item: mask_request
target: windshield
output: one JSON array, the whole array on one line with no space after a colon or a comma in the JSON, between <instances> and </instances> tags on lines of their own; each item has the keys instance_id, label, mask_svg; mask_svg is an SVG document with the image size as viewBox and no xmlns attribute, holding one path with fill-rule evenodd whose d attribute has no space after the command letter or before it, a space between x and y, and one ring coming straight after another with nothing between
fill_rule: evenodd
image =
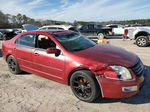
<instances>
[{"instance_id":1,"label":"windshield","mask_svg":"<svg viewBox=\"0 0 150 112\"><path fill-rule=\"evenodd\" d=\"M84 50L91 47L95 46L96 43L92 41L86 37L78 33L72 32L71 33L57 34L53 34L56 39L60 42L65 49L71 52L75 51Z\"/></svg>"}]
</instances>

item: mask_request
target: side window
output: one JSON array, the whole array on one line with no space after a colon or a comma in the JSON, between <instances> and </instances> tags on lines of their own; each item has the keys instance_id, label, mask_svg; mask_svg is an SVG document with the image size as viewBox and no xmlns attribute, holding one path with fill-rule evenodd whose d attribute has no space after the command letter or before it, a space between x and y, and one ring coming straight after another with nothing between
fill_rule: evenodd
<instances>
[{"instance_id":1,"label":"side window","mask_svg":"<svg viewBox=\"0 0 150 112\"><path fill-rule=\"evenodd\" d=\"M57 28L55 27L48 27L48 29L57 30Z\"/></svg>"},{"instance_id":2,"label":"side window","mask_svg":"<svg viewBox=\"0 0 150 112\"><path fill-rule=\"evenodd\" d=\"M89 30L90 29L94 29L94 25L88 25Z\"/></svg>"},{"instance_id":3,"label":"side window","mask_svg":"<svg viewBox=\"0 0 150 112\"><path fill-rule=\"evenodd\" d=\"M42 49L46 49L52 47L56 47L56 44L47 36L43 35L39 35L37 41L37 47Z\"/></svg>"},{"instance_id":4,"label":"side window","mask_svg":"<svg viewBox=\"0 0 150 112\"><path fill-rule=\"evenodd\" d=\"M98 29L98 26L96 25L94 25L94 29Z\"/></svg>"},{"instance_id":5,"label":"side window","mask_svg":"<svg viewBox=\"0 0 150 112\"><path fill-rule=\"evenodd\" d=\"M55 30L53 31L60 30L65 30L63 28L55 27L48 27L49 30Z\"/></svg>"},{"instance_id":6,"label":"side window","mask_svg":"<svg viewBox=\"0 0 150 112\"><path fill-rule=\"evenodd\" d=\"M88 26L86 25L82 27L83 30L87 30L88 28Z\"/></svg>"},{"instance_id":7,"label":"side window","mask_svg":"<svg viewBox=\"0 0 150 112\"><path fill-rule=\"evenodd\" d=\"M63 28L59 28L58 26L58 30L65 30Z\"/></svg>"},{"instance_id":8,"label":"side window","mask_svg":"<svg viewBox=\"0 0 150 112\"><path fill-rule=\"evenodd\" d=\"M27 46L31 47L35 47L36 34L25 34L27 35L23 35L16 40L16 44Z\"/></svg>"},{"instance_id":9,"label":"side window","mask_svg":"<svg viewBox=\"0 0 150 112\"><path fill-rule=\"evenodd\" d=\"M41 30L46 30L48 28L41 28Z\"/></svg>"}]
</instances>

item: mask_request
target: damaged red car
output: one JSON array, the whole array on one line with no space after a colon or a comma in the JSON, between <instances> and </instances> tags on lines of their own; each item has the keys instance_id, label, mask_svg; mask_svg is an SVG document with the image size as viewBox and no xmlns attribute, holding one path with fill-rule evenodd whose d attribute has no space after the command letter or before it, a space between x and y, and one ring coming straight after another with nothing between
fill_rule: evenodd
<instances>
[{"instance_id":1,"label":"damaged red car","mask_svg":"<svg viewBox=\"0 0 150 112\"><path fill-rule=\"evenodd\" d=\"M144 80L145 67L137 55L120 48L107 44L97 44L80 34L72 31L31 31L29 32L25 32L18 35L12 39L7 41L3 42L2 47L2 53L4 58L8 64L9 70L14 74L18 74L24 71L28 72L65 84L70 85L72 91L77 98L83 101L88 102L92 102L98 98L104 98L102 97L113 98L122 98L129 97L138 93Z\"/></svg>"}]
</instances>

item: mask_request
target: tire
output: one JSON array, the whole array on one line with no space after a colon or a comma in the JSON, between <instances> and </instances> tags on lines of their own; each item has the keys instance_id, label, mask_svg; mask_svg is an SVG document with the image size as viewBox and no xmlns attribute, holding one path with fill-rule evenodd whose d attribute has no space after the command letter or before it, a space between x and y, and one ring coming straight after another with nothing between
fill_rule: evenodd
<instances>
[{"instance_id":1,"label":"tire","mask_svg":"<svg viewBox=\"0 0 150 112\"><path fill-rule=\"evenodd\" d=\"M94 76L90 71L84 70L79 70L81 71L77 71L73 73L70 79L70 84L72 91L77 98L83 101L87 102L91 102L95 101L98 97L99 95L100 97L100 89L97 81Z\"/></svg>"},{"instance_id":2,"label":"tire","mask_svg":"<svg viewBox=\"0 0 150 112\"><path fill-rule=\"evenodd\" d=\"M5 38L4 36L2 40L6 41L6 36Z\"/></svg>"},{"instance_id":3,"label":"tire","mask_svg":"<svg viewBox=\"0 0 150 112\"><path fill-rule=\"evenodd\" d=\"M136 41L136 45L140 47L146 47L148 44L149 43L148 40L147 36L141 36L137 37Z\"/></svg>"},{"instance_id":4,"label":"tire","mask_svg":"<svg viewBox=\"0 0 150 112\"><path fill-rule=\"evenodd\" d=\"M11 54L7 59L8 69L9 67L10 72L14 74L18 74L22 72L19 66L19 65L16 60Z\"/></svg>"},{"instance_id":5,"label":"tire","mask_svg":"<svg viewBox=\"0 0 150 112\"><path fill-rule=\"evenodd\" d=\"M3 37L3 40L6 41L7 39L6 33Z\"/></svg>"},{"instance_id":6,"label":"tire","mask_svg":"<svg viewBox=\"0 0 150 112\"><path fill-rule=\"evenodd\" d=\"M98 35L98 37L102 39L106 37L103 35L105 34L101 33L96 34Z\"/></svg>"}]
</instances>

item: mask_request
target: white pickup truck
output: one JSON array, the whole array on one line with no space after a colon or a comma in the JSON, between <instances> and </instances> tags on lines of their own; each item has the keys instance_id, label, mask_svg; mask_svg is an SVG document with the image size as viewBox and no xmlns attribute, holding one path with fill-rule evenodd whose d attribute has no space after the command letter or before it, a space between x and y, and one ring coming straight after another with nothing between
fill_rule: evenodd
<instances>
[{"instance_id":1,"label":"white pickup truck","mask_svg":"<svg viewBox=\"0 0 150 112\"><path fill-rule=\"evenodd\" d=\"M124 35L125 35L131 39L134 39L137 46L141 47L145 47L149 45L150 43L150 26L137 26L135 27L126 27L124 30Z\"/></svg>"},{"instance_id":2,"label":"white pickup truck","mask_svg":"<svg viewBox=\"0 0 150 112\"><path fill-rule=\"evenodd\" d=\"M109 24L111 25L106 25L111 28L112 28L112 34L115 35L124 35L124 30L125 26L124 25L116 24Z\"/></svg>"}]
</instances>

